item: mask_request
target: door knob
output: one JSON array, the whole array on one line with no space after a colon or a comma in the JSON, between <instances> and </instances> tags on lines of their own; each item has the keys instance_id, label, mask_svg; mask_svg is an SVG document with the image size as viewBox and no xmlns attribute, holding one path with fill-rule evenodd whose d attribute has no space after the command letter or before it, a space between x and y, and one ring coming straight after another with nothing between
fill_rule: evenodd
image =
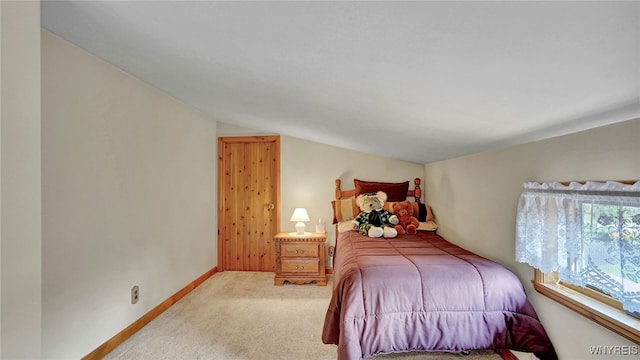
<instances>
[{"instance_id":1,"label":"door knob","mask_svg":"<svg viewBox=\"0 0 640 360\"><path fill-rule=\"evenodd\" d=\"M275 208L275 205L272 203L268 204L266 206L268 210L271 210Z\"/></svg>"}]
</instances>

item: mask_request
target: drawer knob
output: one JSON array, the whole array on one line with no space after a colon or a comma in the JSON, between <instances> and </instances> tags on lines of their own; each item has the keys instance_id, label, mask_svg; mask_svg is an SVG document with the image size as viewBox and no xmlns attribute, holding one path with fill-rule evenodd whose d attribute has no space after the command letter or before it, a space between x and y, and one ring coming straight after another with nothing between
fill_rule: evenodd
<instances>
[{"instance_id":1,"label":"drawer knob","mask_svg":"<svg viewBox=\"0 0 640 360\"><path fill-rule=\"evenodd\" d=\"M296 270L304 270L304 266L296 266Z\"/></svg>"},{"instance_id":2,"label":"drawer knob","mask_svg":"<svg viewBox=\"0 0 640 360\"><path fill-rule=\"evenodd\" d=\"M299 254L304 254L304 250L296 250L296 253Z\"/></svg>"}]
</instances>

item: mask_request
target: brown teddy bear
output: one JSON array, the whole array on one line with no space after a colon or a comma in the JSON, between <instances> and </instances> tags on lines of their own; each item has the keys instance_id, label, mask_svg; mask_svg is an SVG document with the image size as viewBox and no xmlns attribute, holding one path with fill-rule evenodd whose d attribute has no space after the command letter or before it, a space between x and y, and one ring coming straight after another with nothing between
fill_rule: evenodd
<instances>
[{"instance_id":1,"label":"brown teddy bear","mask_svg":"<svg viewBox=\"0 0 640 360\"><path fill-rule=\"evenodd\" d=\"M419 225L419 222L417 218L413 216L413 207L410 201L395 202L392 207L394 215L398 216L399 223L395 227L399 235L400 234L415 234Z\"/></svg>"}]
</instances>

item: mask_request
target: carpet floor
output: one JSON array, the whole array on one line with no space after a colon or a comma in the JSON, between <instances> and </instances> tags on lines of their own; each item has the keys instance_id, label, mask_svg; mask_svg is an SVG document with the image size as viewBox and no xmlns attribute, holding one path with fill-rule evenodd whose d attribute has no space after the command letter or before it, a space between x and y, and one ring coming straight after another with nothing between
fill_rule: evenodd
<instances>
[{"instance_id":1,"label":"carpet floor","mask_svg":"<svg viewBox=\"0 0 640 360\"><path fill-rule=\"evenodd\" d=\"M273 273L226 271L214 275L111 352L103 359L217 359L242 360L265 359L300 360L336 360L336 346L323 344L321 338L324 317L331 296L332 282L325 286L318 286L314 284L273 286ZM376 355L373 360L501 360L500 356L492 351L475 351L470 354L418 352Z\"/></svg>"}]
</instances>

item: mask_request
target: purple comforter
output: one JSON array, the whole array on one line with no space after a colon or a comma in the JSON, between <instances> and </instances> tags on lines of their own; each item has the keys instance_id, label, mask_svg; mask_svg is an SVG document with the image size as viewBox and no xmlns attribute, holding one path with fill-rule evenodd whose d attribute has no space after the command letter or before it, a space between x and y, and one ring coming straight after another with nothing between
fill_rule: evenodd
<instances>
[{"instance_id":1,"label":"purple comforter","mask_svg":"<svg viewBox=\"0 0 640 360\"><path fill-rule=\"evenodd\" d=\"M338 360L360 359L382 353L413 351L447 351L456 352L478 349L509 349L535 353L540 359L558 359L555 351L533 308L527 298L520 280L511 272L499 264L474 254L447 241L435 233L419 231L417 235L401 235L394 239L370 238L353 231L338 234L334 263L334 285L332 298L326 314L322 338L324 343L338 345Z\"/></svg>"}]
</instances>

